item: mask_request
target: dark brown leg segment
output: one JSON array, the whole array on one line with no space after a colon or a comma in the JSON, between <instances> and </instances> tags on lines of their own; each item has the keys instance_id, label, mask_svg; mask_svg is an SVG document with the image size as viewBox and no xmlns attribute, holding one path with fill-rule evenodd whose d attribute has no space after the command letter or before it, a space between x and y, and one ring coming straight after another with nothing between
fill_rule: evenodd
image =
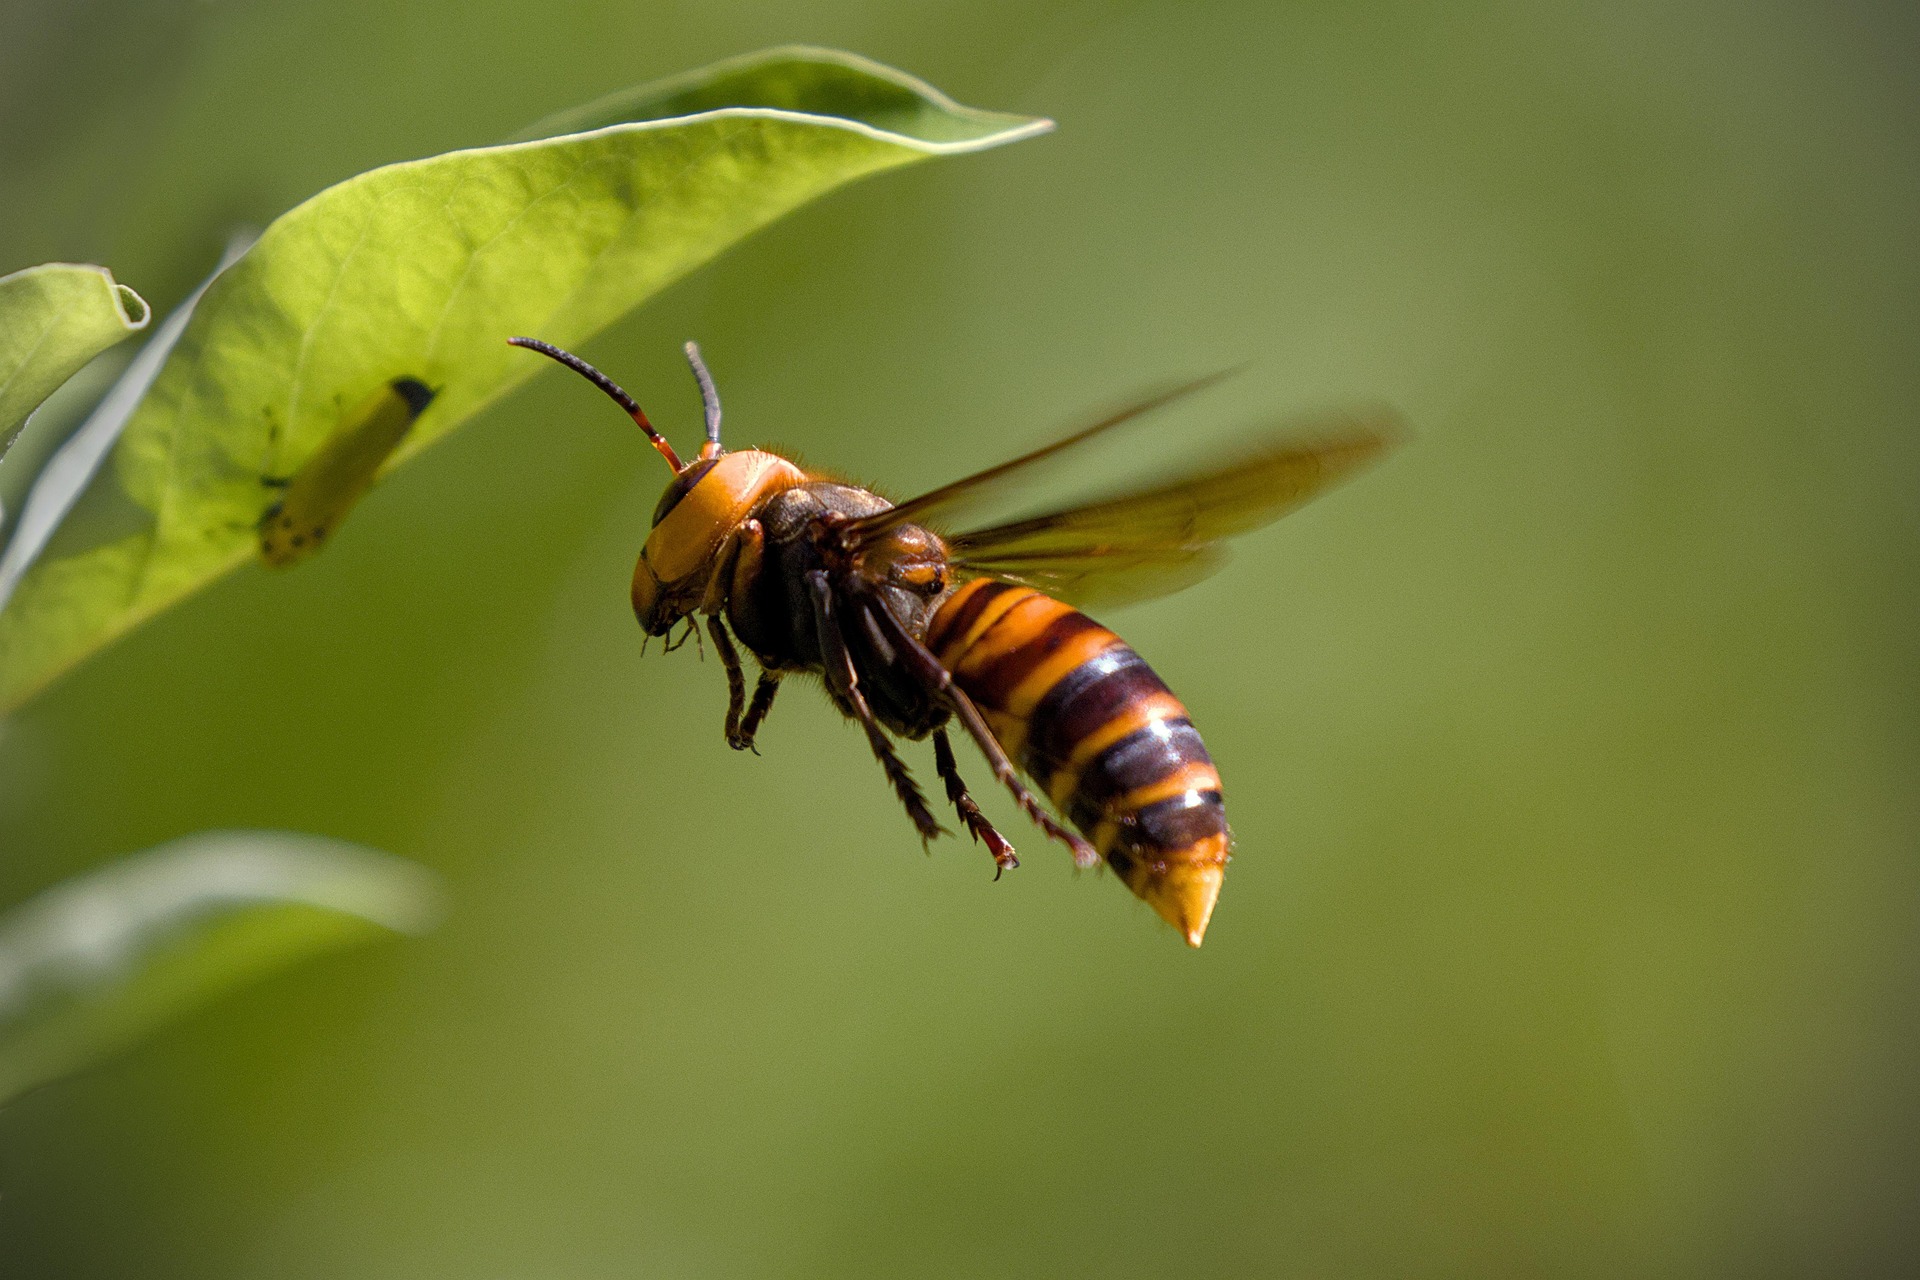
<instances>
[{"instance_id":1,"label":"dark brown leg segment","mask_svg":"<svg viewBox=\"0 0 1920 1280\"><path fill-rule=\"evenodd\" d=\"M933 736L938 774L945 782L948 799L955 807L973 839L986 845L996 864L996 882L1005 870L1017 868L1019 864L1013 847L988 821L968 792L958 772L957 763L944 727L934 730Z\"/></svg>"},{"instance_id":2,"label":"dark brown leg segment","mask_svg":"<svg viewBox=\"0 0 1920 1280\"><path fill-rule=\"evenodd\" d=\"M717 615L708 615L707 630L713 641L726 675L730 702L725 716L724 731L728 743L736 749L742 749L740 734L741 715L746 703L744 678L739 658L724 625Z\"/></svg>"},{"instance_id":3,"label":"dark brown leg segment","mask_svg":"<svg viewBox=\"0 0 1920 1280\"><path fill-rule=\"evenodd\" d=\"M928 809L923 795L873 714L859 686L858 676L835 615L832 586L825 571L816 570L806 577L813 596L814 615L825 675L830 688L845 702L866 733L871 748L924 842L945 833Z\"/></svg>"},{"instance_id":4,"label":"dark brown leg segment","mask_svg":"<svg viewBox=\"0 0 1920 1280\"><path fill-rule=\"evenodd\" d=\"M778 674L763 670L760 675L751 701L740 724L737 738L731 738L730 743L736 750L750 750L758 754L757 748L754 744L757 731L770 710L782 679Z\"/></svg>"},{"instance_id":5,"label":"dark brown leg segment","mask_svg":"<svg viewBox=\"0 0 1920 1280\"><path fill-rule=\"evenodd\" d=\"M865 605L885 635L899 648L902 656L929 688L948 704L986 757L997 779L1008 788L1023 811L1050 837L1066 845L1072 851L1076 865L1084 869L1099 865L1100 855L1088 842L1056 822L1018 777L1017 770L970 698L958 687L936 657L911 635L892 613L876 601Z\"/></svg>"}]
</instances>

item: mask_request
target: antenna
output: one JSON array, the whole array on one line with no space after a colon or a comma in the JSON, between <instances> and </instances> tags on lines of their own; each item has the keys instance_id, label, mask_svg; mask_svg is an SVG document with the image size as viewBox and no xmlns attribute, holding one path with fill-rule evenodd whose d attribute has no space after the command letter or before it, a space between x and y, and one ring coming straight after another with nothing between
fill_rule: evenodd
<instances>
[{"instance_id":1,"label":"antenna","mask_svg":"<svg viewBox=\"0 0 1920 1280\"><path fill-rule=\"evenodd\" d=\"M651 443L677 474L685 469L673 447L650 423L644 412L628 393L610 378L582 359L558 347L540 340L526 337L512 337L507 340L509 344L537 351L572 369L596 385L620 406L646 434ZM709 435L717 452L718 409L716 400L709 409Z\"/></svg>"},{"instance_id":2,"label":"antenna","mask_svg":"<svg viewBox=\"0 0 1920 1280\"><path fill-rule=\"evenodd\" d=\"M720 428L722 411L715 384L701 356L697 343L690 341L685 344L684 351L700 388L705 416L707 441L698 457L702 460L717 457L721 453Z\"/></svg>"}]
</instances>

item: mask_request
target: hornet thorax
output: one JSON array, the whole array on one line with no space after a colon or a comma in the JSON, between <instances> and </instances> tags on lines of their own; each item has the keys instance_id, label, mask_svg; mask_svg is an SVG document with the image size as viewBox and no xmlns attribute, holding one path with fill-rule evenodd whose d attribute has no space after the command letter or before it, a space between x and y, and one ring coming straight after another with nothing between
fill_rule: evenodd
<instances>
[{"instance_id":1,"label":"hornet thorax","mask_svg":"<svg viewBox=\"0 0 1920 1280\"><path fill-rule=\"evenodd\" d=\"M727 600L727 617L737 636L764 665L774 669L818 671L824 661L812 603L812 576L823 572L838 591L875 600L902 623L910 635L923 636L940 599L951 590L945 547L938 537L921 526L904 523L850 552L840 534L846 522L886 510L892 505L869 489L816 479L772 495L754 512L765 540L756 572L737 574ZM912 677L887 639L868 626L849 627L848 642L866 694L876 715L894 731L917 740L948 720L948 712L927 696L923 682Z\"/></svg>"}]
</instances>

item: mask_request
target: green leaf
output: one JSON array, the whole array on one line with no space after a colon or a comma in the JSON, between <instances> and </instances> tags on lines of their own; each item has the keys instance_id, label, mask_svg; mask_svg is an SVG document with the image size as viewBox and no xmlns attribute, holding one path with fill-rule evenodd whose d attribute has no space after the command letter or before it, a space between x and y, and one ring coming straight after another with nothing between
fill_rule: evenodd
<instances>
[{"instance_id":1,"label":"green leaf","mask_svg":"<svg viewBox=\"0 0 1920 1280\"><path fill-rule=\"evenodd\" d=\"M280 832L206 832L168 843L56 886L0 916L0 1102L96 1062L227 991L269 975L301 959L390 932L421 932L439 916L437 878L417 865L335 840Z\"/></svg>"},{"instance_id":2,"label":"green leaf","mask_svg":"<svg viewBox=\"0 0 1920 1280\"><path fill-rule=\"evenodd\" d=\"M0 278L0 456L4 456L33 410L93 357L149 323L147 304L129 287L116 283L108 270L98 266L54 263L36 266Z\"/></svg>"},{"instance_id":3,"label":"green leaf","mask_svg":"<svg viewBox=\"0 0 1920 1280\"><path fill-rule=\"evenodd\" d=\"M34 565L0 617L0 708L13 706L112 638L257 553L254 526L271 499L261 477L293 473L381 382L416 377L439 393L393 460L402 461L546 366L504 340L519 332L574 346L741 238L801 204L855 178L931 157L976 151L1046 131L1047 121L963 109L919 81L844 53L791 47L739 59L560 118L558 128L629 116L629 122L388 166L338 184L281 217L207 293L175 352L75 514L100 506L114 535Z\"/></svg>"},{"instance_id":4,"label":"green leaf","mask_svg":"<svg viewBox=\"0 0 1920 1280\"><path fill-rule=\"evenodd\" d=\"M0 611L4 609L20 581L88 485L180 339L200 298L222 271L232 264L257 238L257 232L241 231L232 236L218 266L156 329L93 410L46 461L34 478L0 559Z\"/></svg>"}]
</instances>

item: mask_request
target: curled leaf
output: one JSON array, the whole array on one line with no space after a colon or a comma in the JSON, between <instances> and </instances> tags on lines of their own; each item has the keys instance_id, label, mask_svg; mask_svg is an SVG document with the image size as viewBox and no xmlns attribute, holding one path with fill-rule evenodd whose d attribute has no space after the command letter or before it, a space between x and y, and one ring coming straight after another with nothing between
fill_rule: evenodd
<instances>
[{"instance_id":1,"label":"curled leaf","mask_svg":"<svg viewBox=\"0 0 1920 1280\"><path fill-rule=\"evenodd\" d=\"M5 454L33 410L93 357L149 323L148 305L131 288L117 283L105 267L54 262L0 277L0 457Z\"/></svg>"},{"instance_id":2,"label":"curled leaf","mask_svg":"<svg viewBox=\"0 0 1920 1280\"><path fill-rule=\"evenodd\" d=\"M215 278L251 246L257 235L249 230L232 236L217 267L163 321L83 423L69 436L39 470L0 558L0 611L4 609L22 577L45 547L59 524L90 482L181 337L199 301Z\"/></svg>"}]
</instances>

